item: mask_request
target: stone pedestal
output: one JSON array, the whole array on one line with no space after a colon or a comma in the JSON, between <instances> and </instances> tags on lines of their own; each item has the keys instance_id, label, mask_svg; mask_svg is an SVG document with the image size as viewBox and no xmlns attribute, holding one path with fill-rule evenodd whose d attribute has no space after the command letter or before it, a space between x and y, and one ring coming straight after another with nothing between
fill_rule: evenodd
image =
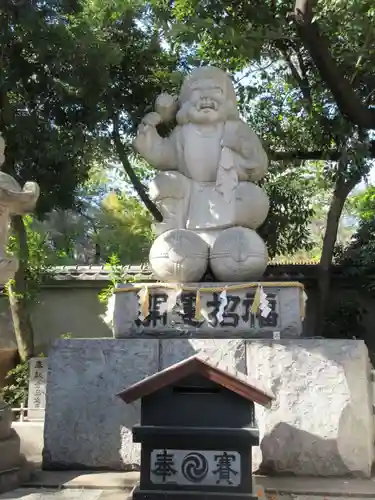
<instances>
[{"instance_id":1,"label":"stone pedestal","mask_svg":"<svg viewBox=\"0 0 375 500\"><path fill-rule=\"evenodd\" d=\"M26 461L25 457L20 452L20 439L17 433L11 428L12 418L11 412L4 403L0 401L0 493L7 491L17 487L29 478L31 470L30 466Z\"/></svg>"},{"instance_id":2,"label":"stone pedestal","mask_svg":"<svg viewBox=\"0 0 375 500\"><path fill-rule=\"evenodd\" d=\"M137 469L139 465L139 448L132 444L131 429L140 420L140 411L137 403L125 407L116 394L124 388L158 371L198 352L216 362L220 362L245 374L259 386L271 391L276 397L270 409L264 409L256 405L256 415L260 432L260 448L254 448L253 458L254 468L266 473L323 476L369 476L373 459L373 430L369 364L365 344L358 340L329 340L313 339L279 340L197 339L114 339L82 340L68 339L57 341L49 352L49 362L43 462L46 469Z\"/></svg>"}]
</instances>

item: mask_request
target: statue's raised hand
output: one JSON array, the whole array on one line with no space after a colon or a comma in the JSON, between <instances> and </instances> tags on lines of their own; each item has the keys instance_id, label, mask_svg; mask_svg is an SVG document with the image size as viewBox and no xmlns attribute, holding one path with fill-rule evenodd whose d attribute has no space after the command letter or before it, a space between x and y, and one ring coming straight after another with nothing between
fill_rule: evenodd
<instances>
[{"instance_id":1,"label":"statue's raised hand","mask_svg":"<svg viewBox=\"0 0 375 500\"><path fill-rule=\"evenodd\" d=\"M147 133L147 129L154 128L162 122L162 118L160 114L156 112L150 112L143 118L141 123L139 127L138 128L138 134L143 134Z\"/></svg>"},{"instance_id":2,"label":"statue's raised hand","mask_svg":"<svg viewBox=\"0 0 375 500\"><path fill-rule=\"evenodd\" d=\"M147 130L151 130L155 129L157 125L171 121L176 115L178 107L178 96L173 96L167 93L161 93L157 98L155 104L155 111L149 113L143 118L141 123L138 129L138 134L147 134Z\"/></svg>"},{"instance_id":3,"label":"statue's raised hand","mask_svg":"<svg viewBox=\"0 0 375 500\"><path fill-rule=\"evenodd\" d=\"M157 155L163 156L163 151L165 148L163 140L158 134L157 127L162 122L162 118L160 114L156 112L151 112L144 116L140 125L139 125L137 134L133 142L133 145L136 151L153 164L159 164L157 160L152 160L155 156L155 151L158 151Z\"/></svg>"},{"instance_id":4,"label":"statue's raised hand","mask_svg":"<svg viewBox=\"0 0 375 500\"><path fill-rule=\"evenodd\" d=\"M178 107L178 96L173 96L167 93L161 93L157 98L155 104L155 108L156 112L160 115L164 123L168 122L174 119L176 115Z\"/></svg>"}]
</instances>

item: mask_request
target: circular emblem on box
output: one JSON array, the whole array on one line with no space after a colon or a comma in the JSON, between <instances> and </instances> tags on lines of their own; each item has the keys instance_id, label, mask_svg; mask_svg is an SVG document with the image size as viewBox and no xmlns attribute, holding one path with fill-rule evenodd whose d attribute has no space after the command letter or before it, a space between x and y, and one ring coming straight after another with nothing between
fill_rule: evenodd
<instances>
[{"instance_id":1,"label":"circular emblem on box","mask_svg":"<svg viewBox=\"0 0 375 500\"><path fill-rule=\"evenodd\" d=\"M192 452L185 456L183 460L181 465L181 469L182 473L187 480L196 483L201 482L206 476L208 472L208 464L207 460L203 454L196 452Z\"/></svg>"}]
</instances>

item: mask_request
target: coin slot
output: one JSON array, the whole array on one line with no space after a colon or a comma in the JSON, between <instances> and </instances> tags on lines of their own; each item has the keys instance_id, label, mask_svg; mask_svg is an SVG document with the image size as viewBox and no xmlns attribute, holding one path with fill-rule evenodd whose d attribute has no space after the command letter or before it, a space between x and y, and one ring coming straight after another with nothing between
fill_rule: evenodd
<instances>
[{"instance_id":1,"label":"coin slot","mask_svg":"<svg viewBox=\"0 0 375 500\"><path fill-rule=\"evenodd\" d=\"M177 386L172 388L174 393L183 394L216 394L220 392L220 387L205 387L185 386Z\"/></svg>"}]
</instances>

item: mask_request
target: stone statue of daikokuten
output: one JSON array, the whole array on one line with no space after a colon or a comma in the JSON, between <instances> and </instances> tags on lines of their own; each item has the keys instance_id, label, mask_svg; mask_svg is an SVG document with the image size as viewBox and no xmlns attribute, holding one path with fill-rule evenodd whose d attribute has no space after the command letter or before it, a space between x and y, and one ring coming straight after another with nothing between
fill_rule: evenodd
<instances>
[{"instance_id":1,"label":"stone statue of daikokuten","mask_svg":"<svg viewBox=\"0 0 375 500\"><path fill-rule=\"evenodd\" d=\"M134 148L149 164L159 171L150 186L150 195L163 215L163 222L155 225L156 238L150 251L150 264L157 277L165 282L195 282L200 280L209 266L216 279L220 281L243 281L260 279L266 267L268 256L266 246L255 230L265 221L269 208L268 196L257 184L267 173L268 159L259 139L249 126L240 119L232 80L224 71L213 67L201 67L193 71L184 81L178 99L164 93L157 98L154 112L147 114L143 119L134 142ZM174 117L178 123L168 138L163 138L158 134L157 125Z\"/></svg>"}]
</instances>

